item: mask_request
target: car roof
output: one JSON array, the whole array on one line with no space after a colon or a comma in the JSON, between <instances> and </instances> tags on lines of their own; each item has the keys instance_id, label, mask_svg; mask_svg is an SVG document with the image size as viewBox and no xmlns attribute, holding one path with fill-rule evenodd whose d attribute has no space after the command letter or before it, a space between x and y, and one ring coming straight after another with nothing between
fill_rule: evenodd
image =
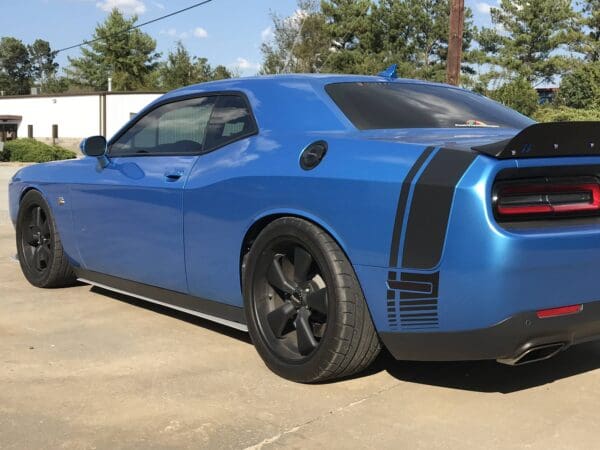
<instances>
[{"instance_id":1,"label":"car roof","mask_svg":"<svg viewBox=\"0 0 600 450\"><path fill-rule=\"evenodd\" d=\"M174 101L188 96L235 91L245 94L251 106L260 129L265 130L278 130L287 132L318 131L350 131L356 129L336 105L325 91L325 86L335 83L370 82L416 84L456 88L452 86L424 81L408 79L395 79L379 76L324 74L286 74L236 78L201 83L181 88L168 93L156 102Z\"/></svg>"},{"instance_id":2,"label":"car roof","mask_svg":"<svg viewBox=\"0 0 600 450\"><path fill-rule=\"evenodd\" d=\"M181 88L174 92L183 95L187 92L194 91L200 88L204 90L220 90L233 83L237 85L245 85L250 88L264 83L269 84L278 84L288 82L301 82L317 86L323 86L334 83L351 82L390 82L442 86L456 88L453 86L421 80L401 78L392 78L381 76L359 75L335 74L316 74L289 74L267 75L226 79L201 83Z\"/></svg>"}]
</instances>

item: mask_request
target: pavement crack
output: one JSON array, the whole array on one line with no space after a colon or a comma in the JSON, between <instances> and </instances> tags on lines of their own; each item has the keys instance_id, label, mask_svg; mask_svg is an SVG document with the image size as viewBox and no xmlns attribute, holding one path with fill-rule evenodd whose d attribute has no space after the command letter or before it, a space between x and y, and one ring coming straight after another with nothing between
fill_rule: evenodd
<instances>
[{"instance_id":1,"label":"pavement crack","mask_svg":"<svg viewBox=\"0 0 600 450\"><path fill-rule=\"evenodd\" d=\"M329 410L325 413L307 420L306 421L285 430L275 435L265 439L258 443L247 447L243 450L261 450L265 446L274 443L286 435L295 433L308 426L316 422L345 411L385 393L391 391L402 384L399 382L378 390L370 394L365 397L334 409Z\"/></svg>"}]
</instances>

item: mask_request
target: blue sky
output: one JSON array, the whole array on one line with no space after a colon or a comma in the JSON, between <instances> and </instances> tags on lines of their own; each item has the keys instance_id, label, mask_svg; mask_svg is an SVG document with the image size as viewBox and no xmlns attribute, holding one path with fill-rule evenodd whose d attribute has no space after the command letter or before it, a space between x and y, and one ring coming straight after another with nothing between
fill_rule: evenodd
<instances>
[{"instance_id":1,"label":"blue sky","mask_svg":"<svg viewBox=\"0 0 600 450\"><path fill-rule=\"evenodd\" d=\"M182 40L192 54L208 58L212 65L220 64L237 68L242 75L254 75L257 71L261 60L260 45L264 38L268 37L271 23L270 11L283 15L291 15L296 9L296 0L213 0L213 2L182 14L142 28L157 40L159 51L165 54L174 47L177 40ZM194 4L196 0L19 0L21 1L2 1L2 25L0 29L0 36L14 36L29 44L37 38L48 40L55 49L69 46L90 38L97 23L102 22L112 7L118 7L126 13L137 13L142 22ZM497 0L466 0L467 5L473 9L476 25L489 24L489 5L497 5ZM63 66L67 64L66 56L79 56L79 49L60 54L57 61Z\"/></svg>"}]
</instances>

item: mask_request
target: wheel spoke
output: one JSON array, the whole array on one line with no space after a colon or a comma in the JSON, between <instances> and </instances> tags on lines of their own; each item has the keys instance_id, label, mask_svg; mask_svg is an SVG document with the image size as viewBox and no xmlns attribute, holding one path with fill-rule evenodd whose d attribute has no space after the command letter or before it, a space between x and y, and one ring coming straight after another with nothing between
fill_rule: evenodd
<instances>
[{"instance_id":1,"label":"wheel spoke","mask_svg":"<svg viewBox=\"0 0 600 450\"><path fill-rule=\"evenodd\" d=\"M45 220L44 220L40 226L40 229L42 236L47 237L49 237L50 233L50 229L49 224L47 219Z\"/></svg>"},{"instance_id":2,"label":"wheel spoke","mask_svg":"<svg viewBox=\"0 0 600 450\"><path fill-rule=\"evenodd\" d=\"M33 229L34 225L30 225L26 227L25 227L23 232L24 234L23 239L28 245L32 246L37 244L37 241L34 235Z\"/></svg>"},{"instance_id":3,"label":"wheel spoke","mask_svg":"<svg viewBox=\"0 0 600 450\"><path fill-rule=\"evenodd\" d=\"M33 259L36 269L39 271L43 270L43 265L42 267L43 261L43 251L41 246L39 246L35 248L33 255Z\"/></svg>"},{"instance_id":4,"label":"wheel spoke","mask_svg":"<svg viewBox=\"0 0 600 450\"><path fill-rule=\"evenodd\" d=\"M41 245L36 247L34 251L33 257L35 265L37 270L41 271L47 268L49 264L50 257L51 255L49 249L45 246Z\"/></svg>"},{"instance_id":5,"label":"wheel spoke","mask_svg":"<svg viewBox=\"0 0 600 450\"><path fill-rule=\"evenodd\" d=\"M313 310L318 312L323 315L327 316L327 308L328 304L327 299L327 288L323 288L311 293L306 297L306 302L309 307Z\"/></svg>"},{"instance_id":6,"label":"wheel spoke","mask_svg":"<svg viewBox=\"0 0 600 450\"><path fill-rule=\"evenodd\" d=\"M298 245L294 250L294 278L297 283L308 281L309 272L311 267L313 263L313 259L311 255L305 250Z\"/></svg>"},{"instance_id":7,"label":"wheel spoke","mask_svg":"<svg viewBox=\"0 0 600 450\"><path fill-rule=\"evenodd\" d=\"M34 209L33 214L33 222L36 227L41 228L43 224L42 213L42 208L38 206Z\"/></svg>"},{"instance_id":8,"label":"wheel spoke","mask_svg":"<svg viewBox=\"0 0 600 450\"><path fill-rule=\"evenodd\" d=\"M298 312L295 322L297 335L298 349L299 353L303 356L310 354L319 345L315 338L309 320L310 312L305 308L301 308Z\"/></svg>"},{"instance_id":9,"label":"wheel spoke","mask_svg":"<svg viewBox=\"0 0 600 450\"><path fill-rule=\"evenodd\" d=\"M268 272L267 277L269 284L280 291L290 294L294 292L296 287L293 283L288 280L283 271L282 267L281 262L284 256L280 254L276 254L272 262Z\"/></svg>"},{"instance_id":10,"label":"wheel spoke","mask_svg":"<svg viewBox=\"0 0 600 450\"><path fill-rule=\"evenodd\" d=\"M296 312L296 309L290 301L286 301L283 305L276 309L270 312L267 316L267 320L271 329L277 338L282 337L286 329Z\"/></svg>"}]
</instances>

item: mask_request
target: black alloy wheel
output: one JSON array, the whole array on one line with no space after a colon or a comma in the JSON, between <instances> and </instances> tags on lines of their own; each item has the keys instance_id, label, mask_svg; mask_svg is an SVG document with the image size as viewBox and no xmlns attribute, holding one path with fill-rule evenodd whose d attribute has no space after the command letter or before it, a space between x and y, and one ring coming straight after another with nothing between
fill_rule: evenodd
<instances>
[{"instance_id":1,"label":"black alloy wheel","mask_svg":"<svg viewBox=\"0 0 600 450\"><path fill-rule=\"evenodd\" d=\"M33 190L26 193L20 203L16 227L16 242L19 261L23 273L29 282L35 286L45 288L65 287L73 284L76 279L74 273L64 249L49 207L44 198L38 191Z\"/></svg>"},{"instance_id":2,"label":"black alloy wheel","mask_svg":"<svg viewBox=\"0 0 600 450\"><path fill-rule=\"evenodd\" d=\"M21 247L24 258L24 263L31 271L37 271L40 276L43 276L45 272L49 270L53 250L52 233L50 228L49 219L40 205L31 205L25 213L25 225L21 237Z\"/></svg>"},{"instance_id":3,"label":"black alloy wheel","mask_svg":"<svg viewBox=\"0 0 600 450\"><path fill-rule=\"evenodd\" d=\"M317 226L300 218L284 217L275 220L265 227L251 245L243 260L242 273L245 309L249 333L258 352L268 367L277 374L293 381L310 383L348 376L361 371L369 366L380 350L379 339L353 268L342 250L329 234Z\"/></svg>"},{"instance_id":4,"label":"black alloy wheel","mask_svg":"<svg viewBox=\"0 0 600 450\"><path fill-rule=\"evenodd\" d=\"M269 345L276 351L290 360L299 360L305 358L317 349L327 327L328 300L327 287L320 269L312 256L300 243L293 239L284 238L275 244L271 251L265 252L260 260L257 274L260 278L254 285L255 306L261 329Z\"/></svg>"}]
</instances>

